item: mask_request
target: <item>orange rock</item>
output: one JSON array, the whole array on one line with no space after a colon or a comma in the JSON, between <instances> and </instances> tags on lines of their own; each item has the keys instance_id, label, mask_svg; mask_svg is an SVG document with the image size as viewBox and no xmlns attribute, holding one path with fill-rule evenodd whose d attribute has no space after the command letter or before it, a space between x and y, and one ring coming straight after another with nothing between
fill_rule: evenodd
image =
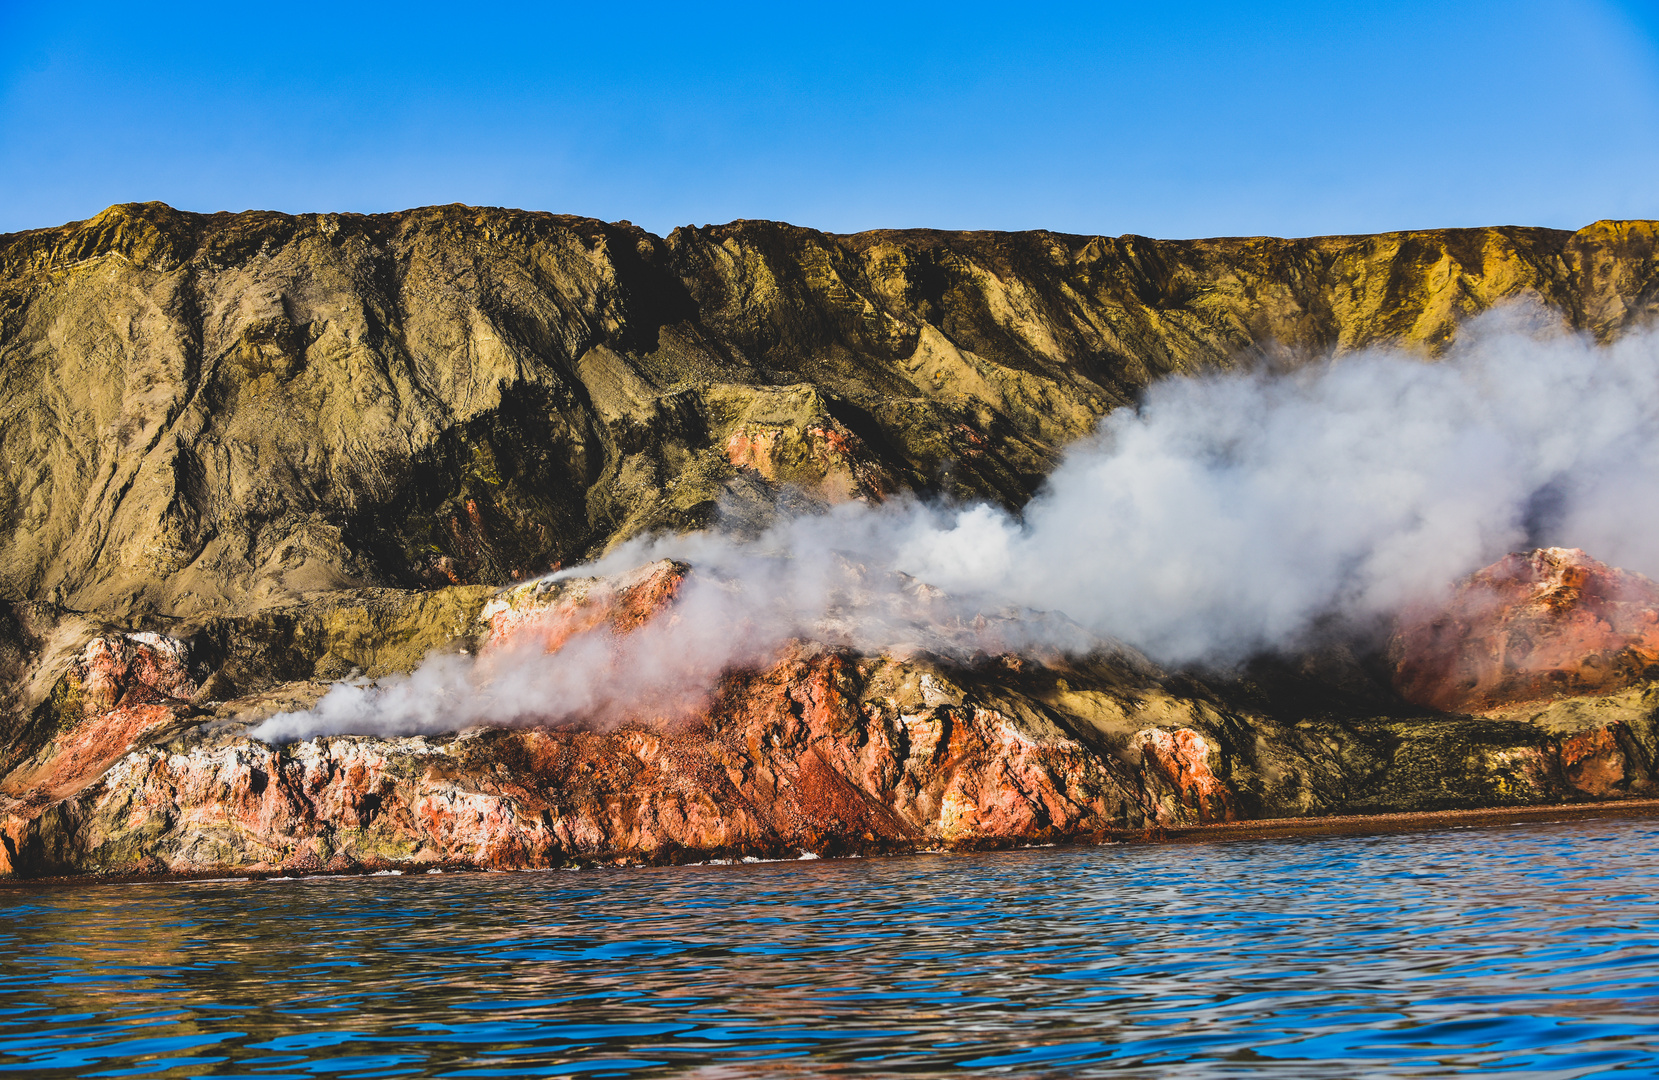
<instances>
[{"instance_id":1,"label":"orange rock","mask_svg":"<svg viewBox=\"0 0 1659 1080\"><path fill-rule=\"evenodd\" d=\"M733 467L751 470L770 482L787 482L814 491L833 503L856 498L881 500L897 487L857 436L837 421L797 428L768 425L744 425L729 435L725 448L726 458Z\"/></svg>"},{"instance_id":2,"label":"orange rock","mask_svg":"<svg viewBox=\"0 0 1659 1080\"><path fill-rule=\"evenodd\" d=\"M1512 704L1560 696L1610 692L1659 674L1659 586L1648 578L1603 564L1577 549L1549 548L1510 555L1466 579L1443 607L1411 611L1400 617L1390 648L1395 687L1408 701L1449 712L1478 712Z\"/></svg>"},{"instance_id":3,"label":"orange rock","mask_svg":"<svg viewBox=\"0 0 1659 1080\"><path fill-rule=\"evenodd\" d=\"M183 642L150 632L99 637L89 642L76 664L76 677L81 685L83 710L88 716L112 708L118 704L133 705L147 703L184 703L194 696L198 689L188 669L188 646Z\"/></svg>"},{"instance_id":4,"label":"orange rock","mask_svg":"<svg viewBox=\"0 0 1659 1080\"><path fill-rule=\"evenodd\" d=\"M1156 728L1143 732L1141 746L1143 762L1158 773L1175 791L1180 805L1191 809L1200 823L1235 820L1237 816L1236 798L1230 788L1214 775L1209 766L1209 744L1199 732L1185 728L1170 729Z\"/></svg>"},{"instance_id":5,"label":"orange rock","mask_svg":"<svg viewBox=\"0 0 1659 1080\"><path fill-rule=\"evenodd\" d=\"M207 724L190 731L192 682L185 644L150 635L111 635L90 644L60 687L50 743L0 781L0 874L235 871L296 873L442 865L512 869L580 862L851 853L1024 844L1319 809L1297 772L1311 760L1267 745L1283 731L1171 694L1141 669L1066 664L1064 681L1040 659L958 665L920 655L869 656L797 639L770 659L722 673L703 699L670 713L637 696L587 729L480 729L433 737L334 736L274 747ZM1443 704L1611 685L1603 671L1644 672L1659 634L1659 587L1567 550L1511 557L1466 581L1447 609L1403 621L1395 643L1402 688ZM1441 799L1445 776L1462 783L1502 772L1505 800L1619 798L1650 789L1640 734L1615 719L1585 727L1549 728L1489 720L1512 741L1458 760L1404 763L1427 776L1402 798ZM533 581L503 591L484 610L492 630L481 660L536 661L585 634L611 645L657 618L672 618L690 568L667 560L613 576ZM1375 784L1368 770L1351 782Z\"/></svg>"},{"instance_id":6,"label":"orange rock","mask_svg":"<svg viewBox=\"0 0 1659 1080\"><path fill-rule=\"evenodd\" d=\"M119 758L154 733L177 723L198 688L188 668L189 648L184 642L151 633L100 636L89 642L64 678L70 690L59 728L47 744L0 781L0 795L39 807L68 797L99 778Z\"/></svg>"},{"instance_id":7,"label":"orange rock","mask_svg":"<svg viewBox=\"0 0 1659 1080\"><path fill-rule=\"evenodd\" d=\"M491 629L485 652L522 647L531 640L551 654L577 636L605 626L617 634L629 633L669 607L676 598L690 567L684 563L662 560L614 577L532 581L508 590L484 608L483 615Z\"/></svg>"},{"instance_id":8,"label":"orange rock","mask_svg":"<svg viewBox=\"0 0 1659 1080\"><path fill-rule=\"evenodd\" d=\"M1560 749L1560 760L1565 780L1575 791L1597 798L1615 797L1630 784L1634 770L1618 738L1622 724L1580 732L1564 739Z\"/></svg>"}]
</instances>

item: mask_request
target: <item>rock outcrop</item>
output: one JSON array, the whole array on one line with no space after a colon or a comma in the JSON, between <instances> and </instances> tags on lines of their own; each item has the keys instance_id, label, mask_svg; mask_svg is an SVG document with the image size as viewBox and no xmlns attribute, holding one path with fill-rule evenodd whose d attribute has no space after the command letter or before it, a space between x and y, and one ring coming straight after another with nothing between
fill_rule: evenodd
<instances>
[{"instance_id":1,"label":"rock outcrop","mask_svg":"<svg viewBox=\"0 0 1659 1080\"><path fill-rule=\"evenodd\" d=\"M278 710L315 703L327 684L302 681L228 702L206 702L199 687L217 677L193 642L140 632L97 635L73 656L40 715L52 718L38 744L0 780L0 870L17 875L541 867L597 861L777 857L1013 845L1121 835L1158 827L1318 813L1511 805L1652 793L1658 691L1640 687L1601 697L1570 696L1491 716L1378 715L1373 705L1261 711L1239 688L1160 672L1133 654L1104 645L1088 658L868 656L796 639L767 663L725 672L690 711L607 715L600 731L578 724L488 727L426 737L325 736L279 745L250 737L250 725ZM527 649L551 657L587 635L615 641L656 620L671 619L690 567L665 561L611 578L569 578L516 585L476 608L474 618L446 646L490 658ZM1584 566L1580 554L1551 551L1514 559ZM248 621L229 633L268 634L271 622ZM1570 614L1555 625L1571 636L1585 621Z\"/></svg>"},{"instance_id":2,"label":"rock outcrop","mask_svg":"<svg viewBox=\"0 0 1659 1080\"><path fill-rule=\"evenodd\" d=\"M1608 566L1575 549L1550 548L1512 554L1463 581L1445 605L1403 616L1390 648L1395 665L1394 687L1410 702L1449 712L1485 712L1520 703L1619 691L1659 677L1659 586L1645 577Z\"/></svg>"}]
</instances>

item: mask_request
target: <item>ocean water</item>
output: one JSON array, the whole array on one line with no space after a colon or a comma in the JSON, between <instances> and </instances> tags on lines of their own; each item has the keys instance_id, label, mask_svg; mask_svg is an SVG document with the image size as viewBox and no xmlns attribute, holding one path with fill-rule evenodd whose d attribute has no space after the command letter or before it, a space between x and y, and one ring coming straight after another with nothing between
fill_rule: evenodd
<instances>
[{"instance_id":1,"label":"ocean water","mask_svg":"<svg viewBox=\"0 0 1659 1080\"><path fill-rule=\"evenodd\" d=\"M0 895L0 1070L24 1076L497 1077L556 1075L660 1077L1041 1076L1438 1076L1496 1073L1533 1077L1659 1076L1659 820L1638 819L1462 829L1428 833L676 868L6 888Z\"/></svg>"}]
</instances>

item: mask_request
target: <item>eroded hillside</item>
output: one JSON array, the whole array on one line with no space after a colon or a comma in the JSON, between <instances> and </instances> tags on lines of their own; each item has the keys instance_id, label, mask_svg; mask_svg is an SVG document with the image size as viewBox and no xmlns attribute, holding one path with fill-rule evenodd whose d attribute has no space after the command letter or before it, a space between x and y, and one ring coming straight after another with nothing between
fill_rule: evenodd
<instances>
[{"instance_id":1,"label":"eroded hillside","mask_svg":"<svg viewBox=\"0 0 1659 1080\"><path fill-rule=\"evenodd\" d=\"M1302 356L1384 342L1440 347L1462 317L1507 299L1533 299L1605 339L1659 306L1653 223L1599 223L1575 233L1526 228L1449 230L1362 237L1164 241L1035 233L876 232L841 237L771 222L741 222L654 236L628 224L454 205L383 215L187 214L145 203L113 207L89 221L0 238L0 588L9 597L122 617L244 612L336 589L502 583L587 557L638 531L760 519L777 500L877 498L905 488L1022 503L1067 444L1155 378L1286 349Z\"/></svg>"}]
</instances>

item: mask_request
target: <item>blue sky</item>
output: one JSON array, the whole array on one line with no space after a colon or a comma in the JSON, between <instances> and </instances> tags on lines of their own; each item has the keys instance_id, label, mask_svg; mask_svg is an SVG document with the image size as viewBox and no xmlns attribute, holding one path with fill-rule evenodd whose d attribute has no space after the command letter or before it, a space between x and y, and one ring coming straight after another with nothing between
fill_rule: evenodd
<instances>
[{"instance_id":1,"label":"blue sky","mask_svg":"<svg viewBox=\"0 0 1659 1080\"><path fill-rule=\"evenodd\" d=\"M514 206L634 221L654 231L741 218L776 218L836 231L883 227L1022 229L1167 236L1323 233L1509 223L1575 228L1601 217L1659 217L1659 4L1631 2L1136 4L1025 6L964 4L656 5L47 4L0 0L0 233L84 218L114 202L159 199L188 210L382 211L445 201Z\"/></svg>"}]
</instances>

